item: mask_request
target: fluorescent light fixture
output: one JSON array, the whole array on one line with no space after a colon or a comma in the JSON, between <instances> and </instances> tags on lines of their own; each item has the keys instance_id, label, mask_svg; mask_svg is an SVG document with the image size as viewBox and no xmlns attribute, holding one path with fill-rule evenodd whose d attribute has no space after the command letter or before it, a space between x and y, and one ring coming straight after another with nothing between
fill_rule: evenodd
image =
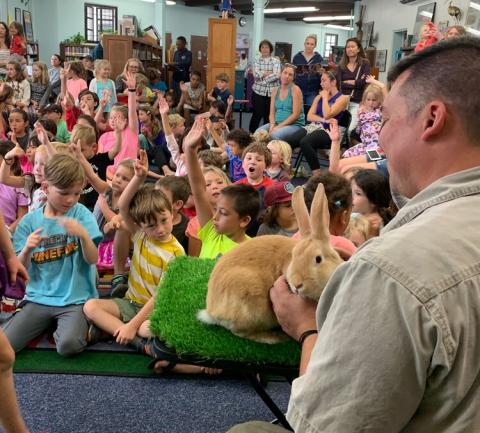
<instances>
[{"instance_id":1,"label":"fluorescent light fixture","mask_svg":"<svg viewBox=\"0 0 480 433\"><path fill-rule=\"evenodd\" d=\"M313 12L318 11L318 8L311 6L307 6L305 7L298 7L276 8L270 8L264 9L264 14L274 14L285 13L306 12Z\"/></svg>"},{"instance_id":2,"label":"fluorescent light fixture","mask_svg":"<svg viewBox=\"0 0 480 433\"><path fill-rule=\"evenodd\" d=\"M324 27L349 31L353 31L354 29L353 27L330 24L328 24Z\"/></svg>"},{"instance_id":3,"label":"fluorescent light fixture","mask_svg":"<svg viewBox=\"0 0 480 433\"><path fill-rule=\"evenodd\" d=\"M176 1L170 0L166 0L166 5L176 5Z\"/></svg>"},{"instance_id":4,"label":"fluorescent light fixture","mask_svg":"<svg viewBox=\"0 0 480 433\"><path fill-rule=\"evenodd\" d=\"M303 20L306 21L312 21L310 22L317 21L335 21L342 20L342 21L354 19L354 16L349 16L351 15L345 16L347 15L343 16L326 16L308 17L304 17Z\"/></svg>"},{"instance_id":5,"label":"fluorescent light fixture","mask_svg":"<svg viewBox=\"0 0 480 433\"><path fill-rule=\"evenodd\" d=\"M480 4L475 2L471 1L469 5L469 7L477 10L480 10Z\"/></svg>"},{"instance_id":6,"label":"fluorescent light fixture","mask_svg":"<svg viewBox=\"0 0 480 433\"><path fill-rule=\"evenodd\" d=\"M468 32L476 36L480 36L480 31L472 28L470 27L466 27L467 32ZM471 7L471 4L470 5Z\"/></svg>"}]
</instances>

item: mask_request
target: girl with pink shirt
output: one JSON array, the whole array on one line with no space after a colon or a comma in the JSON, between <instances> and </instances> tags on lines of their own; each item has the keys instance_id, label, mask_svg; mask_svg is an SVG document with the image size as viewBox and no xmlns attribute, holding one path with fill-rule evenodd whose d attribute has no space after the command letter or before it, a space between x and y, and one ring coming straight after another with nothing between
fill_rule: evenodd
<instances>
[{"instance_id":1,"label":"girl with pink shirt","mask_svg":"<svg viewBox=\"0 0 480 433\"><path fill-rule=\"evenodd\" d=\"M111 166L108 172L110 178L112 176L119 163L123 160L128 158L136 160L138 155L139 143L138 118L136 108L136 82L134 74L127 72L125 83L128 89L128 108L122 105L114 104L111 109L109 119L109 124L112 129L119 119L120 121L127 120L125 128L122 133L122 148L114 160L113 171ZM115 130L103 133L98 142L98 152L108 152L115 144Z\"/></svg>"},{"instance_id":2,"label":"girl with pink shirt","mask_svg":"<svg viewBox=\"0 0 480 433\"><path fill-rule=\"evenodd\" d=\"M83 90L88 88L87 84L84 78L85 74L85 69L80 61L70 63L65 61L64 69L67 74L67 80L66 84L67 86L67 90L72 96L76 104L78 104L78 99L79 93Z\"/></svg>"}]
</instances>

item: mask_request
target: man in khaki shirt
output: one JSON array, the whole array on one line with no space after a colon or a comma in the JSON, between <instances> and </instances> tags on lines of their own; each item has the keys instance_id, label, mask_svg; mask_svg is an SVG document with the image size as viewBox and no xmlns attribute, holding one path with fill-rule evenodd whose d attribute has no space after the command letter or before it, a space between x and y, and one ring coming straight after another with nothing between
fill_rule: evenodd
<instances>
[{"instance_id":1,"label":"man in khaki shirt","mask_svg":"<svg viewBox=\"0 0 480 433\"><path fill-rule=\"evenodd\" d=\"M393 67L388 75L391 90L385 101L380 142L386 153L392 188L410 200L384 229L380 237L368 242L334 273L317 306L290 292L281 278L277 281L271 293L272 302L283 329L297 341L306 330L318 329L318 334L310 333L303 341L300 377L293 383L287 418L296 433L404 432L433 433L480 432L480 231L478 227L480 218L480 94L475 90L480 82L480 38L455 38L434 45L408 57ZM286 432L281 427L256 422L234 427L232 433Z\"/></svg>"}]
</instances>

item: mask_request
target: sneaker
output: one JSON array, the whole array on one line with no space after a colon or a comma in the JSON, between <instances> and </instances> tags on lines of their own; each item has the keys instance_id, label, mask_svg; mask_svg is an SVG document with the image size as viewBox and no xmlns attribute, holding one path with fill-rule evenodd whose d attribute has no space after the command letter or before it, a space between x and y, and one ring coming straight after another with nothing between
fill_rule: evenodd
<instances>
[{"instance_id":1,"label":"sneaker","mask_svg":"<svg viewBox=\"0 0 480 433\"><path fill-rule=\"evenodd\" d=\"M118 274L113 277L111 281L111 297L118 298L124 298L125 295L128 289L128 275L122 274Z\"/></svg>"},{"instance_id":2,"label":"sneaker","mask_svg":"<svg viewBox=\"0 0 480 433\"><path fill-rule=\"evenodd\" d=\"M94 325L95 324L90 324L87 334L87 344L89 345L93 345L97 343L102 341L106 341L111 340L112 336Z\"/></svg>"}]
</instances>

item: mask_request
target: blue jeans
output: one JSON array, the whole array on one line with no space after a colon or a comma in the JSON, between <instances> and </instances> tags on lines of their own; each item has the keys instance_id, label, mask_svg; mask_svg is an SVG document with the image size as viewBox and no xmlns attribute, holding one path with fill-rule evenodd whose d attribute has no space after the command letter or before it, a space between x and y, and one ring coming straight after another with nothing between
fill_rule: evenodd
<instances>
[{"instance_id":1,"label":"blue jeans","mask_svg":"<svg viewBox=\"0 0 480 433\"><path fill-rule=\"evenodd\" d=\"M302 129L302 127L297 125L288 125L277 129L271 134L271 138L274 139L282 140L288 142L291 137L297 132ZM270 123L267 123L256 130L264 130L269 131L270 127Z\"/></svg>"}]
</instances>

